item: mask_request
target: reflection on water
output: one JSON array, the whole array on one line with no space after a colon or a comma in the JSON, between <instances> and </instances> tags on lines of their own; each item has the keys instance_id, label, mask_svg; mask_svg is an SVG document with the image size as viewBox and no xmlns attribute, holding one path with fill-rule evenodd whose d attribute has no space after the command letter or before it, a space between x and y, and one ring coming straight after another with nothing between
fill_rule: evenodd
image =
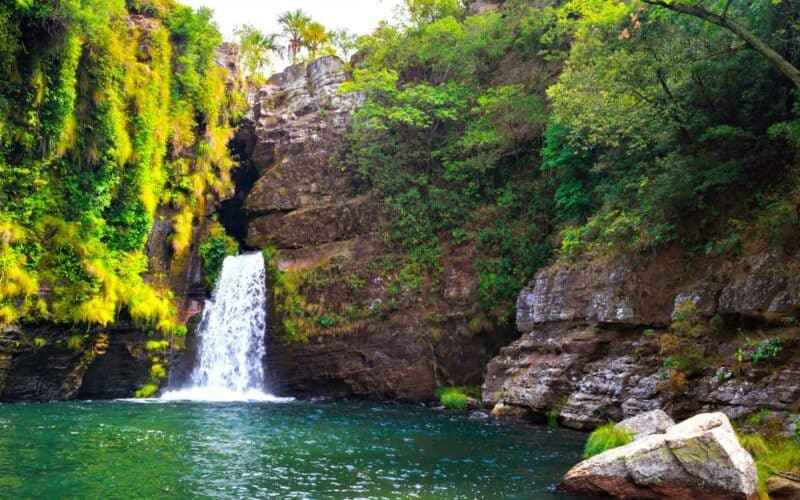
<instances>
[{"instance_id":1,"label":"reflection on water","mask_svg":"<svg viewBox=\"0 0 800 500\"><path fill-rule=\"evenodd\" d=\"M570 466L579 460L584 436L567 430L499 425L490 421L409 406L385 406L362 403L208 404L164 402L144 404L114 403L59 403L39 405L0 405L0 498L467 498L568 498L554 492L553 485Z\"/></svg>"}]
</instances>

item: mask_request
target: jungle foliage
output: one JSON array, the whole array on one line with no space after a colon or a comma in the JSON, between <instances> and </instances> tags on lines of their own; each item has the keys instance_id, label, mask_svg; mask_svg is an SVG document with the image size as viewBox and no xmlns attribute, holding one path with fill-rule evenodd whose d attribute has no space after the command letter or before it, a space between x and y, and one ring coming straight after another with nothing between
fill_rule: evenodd
<instances>
[{"instance_id":1,"label":"jungle foliage","mask_svg":"<svg viewBox=\"0 0 800 500\"><path fill-rule=\"evenodd\" d=\"M215 50L222 41L208 10L193 10L166 0L0 0L0 141L0 326L19 320L108 325L125 309L135 321L165 333L182 333L168 287L156 276L145 277L149 267L144 247L160 206L174 214L175 232L172 239L174 265L180 266L191 242L194 224L203 213L206 198L227 192L231 162L227 148L234 103L227 96L224 70L214 63Z\"/></svg>"},{"instance_id":2,"label":"jungle foliage","mask_svg":"<svg viewBox=\"0 0 800 500\"><path fill-rule=\"evenodd\" d=\"M454 0L407 1L404 21L385 25L359 42L363 57L345 90L363 92L367 102L356 114L345 158L367 185L383 193L393 221L391 238L431 272L439 271L444 240L474 245L482 306L500 321L509 319L518 292L551 257L570 258L587 252L652 251L676 242L695 252L731 252L740 233L755 234L775 222L770 234L782 234L785 227L797 227L794 158L800 134L794 83L731 30L669 9L636 1L572 0L541 6L525 0L509 0L498 10L470 16L465 6ZM800 13L791 1L704 2L709 9L723 11L796 66L800 63Z\"/></svg>"}]
</instances>

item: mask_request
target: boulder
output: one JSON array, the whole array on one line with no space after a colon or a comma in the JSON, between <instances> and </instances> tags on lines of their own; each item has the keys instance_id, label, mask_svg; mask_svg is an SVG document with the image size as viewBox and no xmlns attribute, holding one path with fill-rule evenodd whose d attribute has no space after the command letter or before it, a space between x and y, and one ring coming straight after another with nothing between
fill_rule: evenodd
<instances>
[{"instance_id":1,"label":"boulder","mask_svg":"<svg viewBox=\"0 0 800 500\"><path fill-rule=\"evenodd\" d=\"M791 479L788 477L776 475L769 478L766 485L770 498L790 500L800 500L800 478L796 479Z\"/></svg>"},{"instance_id":2,"label":"boulder","mask_svg":"<svg viewBox=\"0 0 800 500\"><path fill-rule=\"evenodd\" d=\"M500 402L495 405L491 411L491 415L496 418L523 418L529 415L529 412L526 408L510 405Z\"/></svg>"},{"instance_id":3,"label":"boulder","mask_svg":"<svg viewBox=\"0 0 800 500\"><path fill-rule=\"evenodd\" d=\"M752 458L740 445L728 418L721 412L698 415L671 427L664 433L645 436L627 445L610 450L582 462L568 472L561 485L564 490L577 494L608 495L618 498L688 498L707 500L739 499L748 500L757 498L757 480L755 463Z\"/></svg>"},{"instance_id":4,"label":"boulder","mask_svg":"<svg viewBox=\"0 0 800 500\"><path fill-rule=\"evenodd\" d=\"M634 441L654 434L663 434L671 427L675 425L673 419L661 409L658 409L643 413L624 420L616 426L630 433L634 436Z\"/></svg>"}]
</instances>

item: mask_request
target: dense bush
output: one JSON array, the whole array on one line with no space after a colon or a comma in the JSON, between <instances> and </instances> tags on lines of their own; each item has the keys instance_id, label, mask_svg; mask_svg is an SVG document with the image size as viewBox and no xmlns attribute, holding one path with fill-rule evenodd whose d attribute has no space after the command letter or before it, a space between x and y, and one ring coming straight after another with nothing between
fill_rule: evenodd
<instances>
[{"instance_id":1,"label":"dense bush","mask_svg":"<svg viewBox=\"0 0 800 500\"><path fill-rule=\"evenodd\" d=\"M695 18L654 7L614 2L566 2L563 9L575 38L560 78L548 91L553 107L553 119L566 130L562 148L546 149L546 157L581 151L590 154L579 162L583 184L568 183L559 187L571 204L591 208L588 222L575 224L563 235L562 252L571 254L588 249L622 248L635 251L655 248L679 238L689 246L710 243L715 232L724 240L728 230L721 212L736 204L744 215L768 192L784 199L793 188L793 181L784 184L794 154L785 141L796 129L792 82L778 73L764 57L749 48L731 32ZM796 64L800 61L797 10L785 4L761 0L751 4L729 2L728 14ZM776 241L785 235L779 227L787 227L774 205L767 207L777 218L762 217L761 225L774 224L770 237Z\"/></svg>"},{"instance_id":2,"label":"dense bush","mask_svg":"<svg viewBox=\"0 0 800 500\"><path fill-rule=\"evenodd\" d=\"M0 79L0 325L20 320L46 320L106 325L115 320L120 309L125 307L135 320L164 332L180 332L169 290L143 279L148 267L144 247L159 204L170 204L178 212L173 242L178 266L191 238L193 217L203 212L205 197L227 190L227 172L231 165L226 146L231 131L223 70L214 64L214 49L222 41L206 10L195 11L166 0L113 1L85 0L67 2L44 0L5 2L0 7L0 64L4 78ZM39 289L49 289L50 304L40 299ZM155 17L130 19L129 10Z\"/></svg>"},{"instance_id":3,"label":"dense bush","mask_svg":"<svg viewBox=\"0 0 800 500\"><path fill-rule=\"evenodd\" d=\"M206 283L210 288L214 287L222 269L223 263L226 257L238 254L239 250L238 242L225 233L224 228L216 222L210 227L208 237L200 244L199 251L202 260Z\"/></svg>"},{"instance_id":4,"label":"dense bush","mask_svg":"<svg viewBox=\"0 0 800 500\"><path fill-rule=\"evenodd\" d=\"M523 0L509 0L501 10L471 17L454 2L440 0L407 1L405 23L383 26L360 42L363 58L346 90L364 92L367 101L356 115L345 159L365 183L382 193L393 222L391 238L434 275L441 267L442 248L451 243L476 245L481 305L498 320L510 319L514 299L521 288L556 250L563 257L576 257L586 252L653 251L677 240L691 251L718 254L739 251L744 237L786 248L797 247L796 184L791 167L800 131L792 82L729 31L690 16L631 2L561 2L538 8ZM728 13L794 64L800 63L799 12L786 3L759 0L750 6L731 1Z\"/></svg>"},{"instance_id":5,"label":"dense bush","mask_svg":"<svg viewBox=\"0 0 800 500\"><path fill-rule=\"evenodd\" d=\"M455 2L408 2L410 25L384 27L360 42L366 58L344 90L364 92L368 100L356 114L345 159L367 184L380 190L393 219L391 238L408 251L413 262L436 274L441 267L442 244L446 239L461 244L472 242L482 249L475 266L480 278L481 303L500 320L509 319L515 297L521 287L549 257L548 222L543 216L550 206L547 185L536 178L539 142L547 120L542 78L520 78L500 85L491 82L505 56L518 48L524 63L535 63L538 51L561 46L558 36L543 43L541 39L555 20L552 9L538 10L521 1L509 2L506 15L495 12L467 18Z\"/></svg>"}]
</instances>

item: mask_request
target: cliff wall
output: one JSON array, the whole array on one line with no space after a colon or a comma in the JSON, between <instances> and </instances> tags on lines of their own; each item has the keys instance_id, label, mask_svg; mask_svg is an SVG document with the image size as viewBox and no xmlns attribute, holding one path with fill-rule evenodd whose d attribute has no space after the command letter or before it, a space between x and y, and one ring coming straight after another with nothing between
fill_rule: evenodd
<instances>
[{"instance_id":1,"label":"cliff wall","mask_svg":"<svg viewBox=\"0 0 800 500\"><path fill-rule=\"evenodd\" d=\"M483 390L483 401L501 413L535 416L550 415L569 427L588 428L660 407L679 418L701 411L722 411L734 418L766 409L786 415L797 411L800 404L800 371L797 314L800 298L798 294L797 256L766 252L730 260L700 258L672 251L648 258L617 257L556 264L541 271L519 297L516 322L523 335L489 363Z\"/></svg>"},{"instance_id":2,"label":"cliff wall","mask_svg":"<svg viewBox=\"0 0 800 500\"><path fill-rule=\"evenodd\" d=\"M255 249L274 248L278 283L270 283L276 294L272 317L272 338L267 364L277 391L304 396L334 395L430 400L439 385L480 384L485 363L496 349L497 337L481 335L483 325L475 321L476 285L470 264L470 248L450 248L444 261L446 282L439 283L408 268L404 253L387 244L385 209L375 194L360 187L358 175L337 158L351 113L361 100L360 95L340 93L339 86L348 78L341 60L327 56L308 65L293 66L270 80L256 95L249 137L249 161L259 174L243 205L247 221L246 246Z\"/></svg>"}]
</instances>

